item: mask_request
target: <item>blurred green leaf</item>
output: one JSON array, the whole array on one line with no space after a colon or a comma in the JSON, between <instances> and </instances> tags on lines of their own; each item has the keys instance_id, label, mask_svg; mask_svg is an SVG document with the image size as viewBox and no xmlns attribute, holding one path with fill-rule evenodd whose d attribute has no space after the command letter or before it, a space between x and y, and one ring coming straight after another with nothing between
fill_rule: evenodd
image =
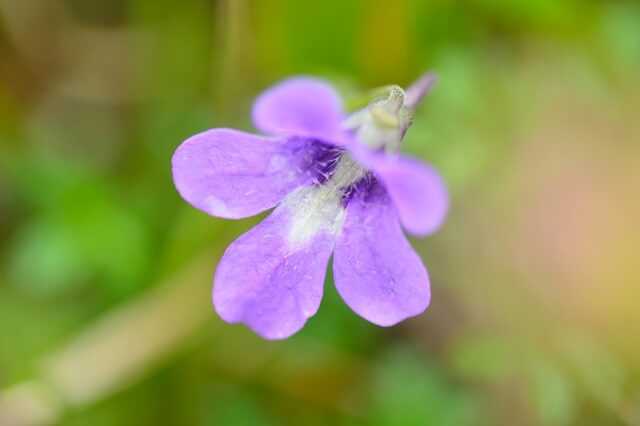
<instances>
[{"instance_id":1,"label":"blurred green leaf","mask_svg":"<svg viewBox=\"0 0 640 426\"><path fill-rule=\"evenodd\" d=\"M484 381L503 380L513 373L515 362L514 354L510 343L499 337L491 336L464 336L455 342L449 352L448 357L452 370L461 376L465 378Z\"/></svg>"},{"instance_id":2,"label":"blurred green leaf","mask_svg":"<svg viewBox=\"0 0 640 426\"><path fill-rule=\"evenodd\" d=\"M575 391L569 377L561 369L558 365L554 365L551 361L542 357L539 357L532 360L529 372L529 384L532 401L542 425L566 425L570 424L575 420L577 409L577 404Z\"/></svg>"},{"instance_id":3,"label":"blurred green leaf","mask_svg":"<svg viewBox=\"0 0 640 426\"><path fill-rule=\"evenodd\" d=\"M51 295L78 285L87 279L87 268L71 237L64 228L46 221L41 223L31 223L18 234L18 240L15 247L12 269L13 280L20 286L33 293Z\"/></svg>"},{"instance_id":4,"label":"blurred green leaf","mask_svg":"<svg viewBox=\"0 0 640 426\"><path fill-rule=\"evenodd\" d=\"M575 334L564 337L561 343L564 359L568 369L575 378L576 382L590 398L607 407L611 408L615 407L623 400L625 381L625 375L619 362L602 344L593 339Z\"/></svg>"},{"instance_id":5,"label":"blurred green leaf","mask_svg":"<svg viewBox=\"0 0 640 426\"><path fill-rule=\"evenodd\" d=\"M210 411L207 406L202 407L203 418L200 424L205 425L214 425L243 426L247 425L264 426L274 426L278 424L274 421L266 408L263 404L261 397L245 388L231 390L230 394L220 400L220 394L214 395L215 399L208 405L218 408Z\"/></svg>"},{"instance_id":6,"label":"blurred green leaf","mask_svg":"<svg viewBox=\"0 0 640 426\"><path fill-rule=\"evenodd\" d=\"M444 377L431 363L412 352L404 349L396 349L382 358L373 378L372 395L371 421L373 425L388 426L429 426L460 426L478 424L475 420L479 408L474 401L472 394L458 388Z\"/></svg>"},{"instance_id":7,"label":"blurred green leaf","mask_svg":"<svg viewBox=\"0 0 640 426\"><path fill-rule=\"evenodd\" d=\"M612 2L604 6L604 10L601 16L601 29L606 47L606 51L614 56L615 60L626 67L631 67L636 68L640 63L640 6L634 2Z\"/></svg>"},{"instance_id":8,"label":"blurred green leaf","mask_svg":"<svg viewBox=\"0 0 640 426\"><path fill-rule=\"evenodd\" d=\"M52 294L97 280L118 295L126 294L139 287L149 264L150 249L147 231L131 211L114 197L106 187L95 181L86 180L74 183L49 200L40 216L40 220L28 225L17 235L12 268L14 279L23 287L40 294Z\"/></svg>"}]
</instances>

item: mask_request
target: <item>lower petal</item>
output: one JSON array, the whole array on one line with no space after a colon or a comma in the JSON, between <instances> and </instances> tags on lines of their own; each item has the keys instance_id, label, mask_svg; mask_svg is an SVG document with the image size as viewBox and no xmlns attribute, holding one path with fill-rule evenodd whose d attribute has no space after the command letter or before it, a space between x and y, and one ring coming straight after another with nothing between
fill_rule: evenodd
<instances>
[{"instance_id":1,"label":"lower petal","mask_svg":"<svg viewBox=\"0 0 640 426\"><path fill-rule=\"evenodd\" d=\"M213 292L213 304L221 318L230 323L242 322L266 339L284 339L300 330L308 319L317 312L322 296L327 263L333 249L342 224L344 213L338 197L323 197L324 187L308 187L295 192L286 198L280 206L261 223L239 238L227 249L217 268Z\"/></svg>"},{"instance_id":2,"label":"lower petal","mask_svg":"<svg viewBox=\"0 0 640 426\"><path fill-rule=\"evenodd\" d=\"M384 188L375 180L357 188L350 199L347 207L344 226L335 248L333 267L336 288L347 305L359 315L371 322L383 326L391 326L405 319L422 313L428 306L430 299L429 279L426 268L403 234L396 212Z\"/></svg>"}]
</instances>

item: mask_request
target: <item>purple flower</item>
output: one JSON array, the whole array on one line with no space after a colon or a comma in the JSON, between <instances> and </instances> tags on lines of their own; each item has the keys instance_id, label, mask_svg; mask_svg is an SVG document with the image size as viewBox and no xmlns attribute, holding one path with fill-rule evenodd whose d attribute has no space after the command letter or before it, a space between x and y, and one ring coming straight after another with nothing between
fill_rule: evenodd
<instances>
[{"instance_id":1,"label":"purple flower","mask_svg":"<svg viewBox=\"0 0 640 426\"><path fill-rule=\"evenodd\" d=\"M342 111L340 99L332 87L321 81L309 78L292 78L275 85L257 98L252 110L255 127L269 136L258 136L231 129L212 129L189 138L175 152L172 163L175 185L183 198L197 208L213 216L230 219L246 218L275 207L269 216L230 245L218 265L214 280L213 303L220 317L230 323L242 322L266 339L282 339L296 333L319 308L328 260L333 252L333 271L337 290L351 309L369 321L382 326L390 326L424 311L430 302L429 278L425 267L404 236L402 228L414 235L425 236L438 229L446 216L449 201L443 181L433 168L417 160L397 153L404 135L411 123L411 112L433 83L433 77L427 74L405 92L397 86L389 87L388 96L375 100L367 107L349 116Z\"/></svg>"}]
</instances>

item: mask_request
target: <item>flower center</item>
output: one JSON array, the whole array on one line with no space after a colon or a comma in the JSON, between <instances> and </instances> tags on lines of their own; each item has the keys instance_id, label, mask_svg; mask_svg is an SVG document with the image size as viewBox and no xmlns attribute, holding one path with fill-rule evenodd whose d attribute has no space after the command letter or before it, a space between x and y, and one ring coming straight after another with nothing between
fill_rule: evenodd
<instances>
[{"instance_id":1,"label":"flower center","mask_svg":"<svg viewBox=\"0 0 640 426\"><path fill-rule=\"evenodd\" d=\"M362 167L346 151L341 154L333 172L325 182L317 185L302 188L288 196L284 202L291 213L291 222L288 234L288 239L292 247L298 247L307 243L321 232L336 236L340 232L344 218L344 199L353 186L367 175L368 171Z\"/></svg>"},{"instance_id":2,"label":"flower center","mask_svg":"<svg viewBox=\"0 0 640 426\"><path fill-rule=\"evenodd\" d=\"M391 86L389 94L385 97L374 100L369 106L351 115L344 123L345 128L353 131L357 140L371 150L384 150L388 152L395 152L399 150L402 139L412 120L410 109L406 107L406 98L404 90L398 86Z\"/></svg>"},{"instance_id":3,"label":"flower center","mask_svg":"<svg viewBox=\"0 0 640 426\"><path fill-rule=\"evenodd\" d=\"M345 207L351 195L361 181L367 177L369 171L357 163L351 154L346 150L338 154L334 151L328 150L316 159L316 165L320 178L315 185L299 189L287 197L284 202L291 214L288 238L291 247L301 247L322 233L335 236L339 234L345 217ZM411 124L412 117L411 108L407 104L407 96L400 86L391 86L387 96L374 100L371 104L348 117L343 124L346 129L352 131L356 140L364 145L370 150L394 153L398 151L404 134Z\"/></svg>"}]
</instances>

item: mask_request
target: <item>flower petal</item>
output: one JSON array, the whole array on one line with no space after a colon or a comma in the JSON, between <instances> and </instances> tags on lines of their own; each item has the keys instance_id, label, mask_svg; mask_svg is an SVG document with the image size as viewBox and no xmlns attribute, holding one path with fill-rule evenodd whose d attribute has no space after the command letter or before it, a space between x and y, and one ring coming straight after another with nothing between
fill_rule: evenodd
<instances>
[{"instance_id":1,"label":"flower petal","mask_svg":"<svg viewBox=\"0 0 640 426\"><path fill-rule=\"evenodd\" d=\"M405 319L419 314L427 308L430 300L429 278L425 267L403 234L396 212L386 191L376 180L356 188L348 203L344 227L335 247L333 267L336 288L343 299L352 310L372 323L383 326L391 326Z\"/></svg>"},{"instance_id":2,"label":"flower petal","mask_svg":"<svg viewBox=\"0 0 640 426\"><path fill-rule=\"evenodd\" d=\"M257 129L267 134L274 135L290 135L310 137L326 141L341 140L342 136L341 125L344 115L342 110L340 98L331 86L320 80L309 78L300 77L285 80L268 89L259 96L253 105L253 120Z\"/></svg>"},{"instance_id":3,"label":"flower petal","mask_svg":"<svg viewBox=\"0 0 640 426\"><path fill-rule=\"evenodd\" d=\"M440 175L432 166L408 156L399 154L393 155L370 151L360 144L353 144L349 149L359 162L364 166L372 170L385 187L397 210L401 223L409 233L419 236L425 236L433 233L441 227L447 215L449 207L448 193L444 181Z\"/></svg>"},{"instance_id":4,"label":"flower petal","mask_svg":"<svg viewBox=\"0 0 640 426\"><path fill-rule=\"evenodd\" d=\"M292 194L261 223L237 239L226 251L217 268L213 292L213 304L221 318L230 323L242 322L266 339L280 339L288 337L302 328L308 318L316 313L321 300L327 263L342 225L344 211L340 203L340 194L327 194L327 189L321 186L302 189Z\"/></svg>"},{"instance_id":5,"label":"flower petal","mask_svg":"<svg viewBox=\"0 0 640 426\"><path fill-rule=\"evenodd\" d=\"M316 158L327 157L322 152L333 148L304 139L276 139L253 135L230 129L213 129L196 135L186 140L175 152L172 162L174 182L179 192L184 199L197 208L211 215L224 218L235 219L252 216L273 207L289 193L297 188L308 184L316 179L318 171L314 169Z\"/></svg>"}]
</instances>

